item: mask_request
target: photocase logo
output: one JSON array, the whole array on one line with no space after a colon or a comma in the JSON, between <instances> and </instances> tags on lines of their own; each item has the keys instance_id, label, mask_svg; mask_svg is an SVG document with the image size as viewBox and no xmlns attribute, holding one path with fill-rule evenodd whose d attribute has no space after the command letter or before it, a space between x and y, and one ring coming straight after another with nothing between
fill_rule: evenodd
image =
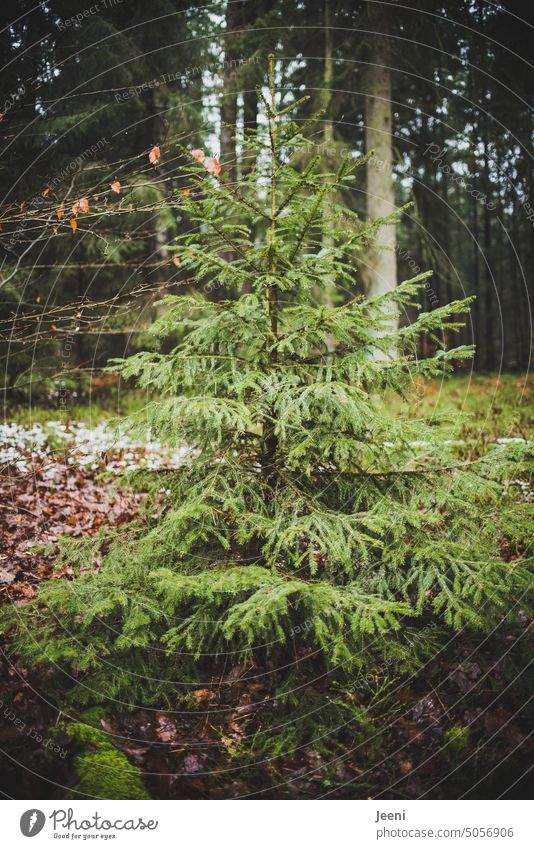
<instances>
[{"instance_id":1,"label":"photocase logo","mask_svg":"<svg viewBox=\"0 0 534 849\"><path fill-rule=\"evenodd\" d=\"M45 814L41 811L37 809L30 809L23 813L20 819L20 828L23 835L27 837L32 837L38 834L44 826L46 819Z\"/></svg>"}]
</instances>

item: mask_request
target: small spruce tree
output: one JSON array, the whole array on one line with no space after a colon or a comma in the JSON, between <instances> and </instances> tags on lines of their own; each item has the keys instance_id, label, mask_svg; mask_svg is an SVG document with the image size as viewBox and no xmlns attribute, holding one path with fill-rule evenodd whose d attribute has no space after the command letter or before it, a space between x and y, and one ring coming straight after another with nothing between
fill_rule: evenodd
<instances>
[{"instance_id":1,"label":"small spruce tree","mask_svg":"<svg viewBox=\"0 0 534 849\"><path fill-rule=\"evenodd\" d=\"M301 167L307 125L299 126L288 117L292 107L278 108L272 62L268 89L259 91L266 121L239 141L256 166L233 185L196 151L185 168L189 190L182 204L198 227L175 245L181 262L198 285L190 294L165 297L166 312L151 327L155 340L182 337L173 350L141 352L112 365L125 376L154 391L154 400L127 424L192 450L180 468L143 473L143 486L166 492L166 509L156 518L66 548L64 556L84 567L74 580L46 582L35 600L15 611L15 646L20 655L61 671L74 699L88 703L115 699L126 705L183 694L227 665L251 660L273 674L287 694L303 680L333 669L339 682L381 663L416 665L435 628L488 627L522 598L528 584L527 563L518 559L506 565L499 556L497 512L506 515L510 537L514 513L505 509L500 480L506 473L505 450L499 447L481 459L457 457L441 423L393 415L382 402L385 390L405 393L415 378L441 375L454 361L471 356L471 348L440 349L443 328L457 328L456 316L470 309L466 299L420 314L411 324L392 330L390 310L415 306L429 274L422 274L370 302L356 295L337 306L325 305L320 290L333 285L355 292L354 248L371 239L383 220L362 225L338 200L366 159L343 159L335 172L320 173L320 156ZM433 335L439 350L431 359L417 359L416 342L422 332ZM97 546L105 553L99 570L91 570L91 552ZM210 300L212 287L223 289L227 299Z\"/></svg>"}]
</instances>

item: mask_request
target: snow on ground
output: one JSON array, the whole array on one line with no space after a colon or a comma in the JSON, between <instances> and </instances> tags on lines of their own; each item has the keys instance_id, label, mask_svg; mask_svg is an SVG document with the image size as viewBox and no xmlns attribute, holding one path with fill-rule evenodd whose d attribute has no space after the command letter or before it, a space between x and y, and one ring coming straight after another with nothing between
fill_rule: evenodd
<instances>
[{"instance_id":1,"label":"snow on ground","mask_svg":"<svg viewBox=\"0 0 534 849\"><path fill-rule=\"evenodd\" d=\"M135 440L124 433L120 434L105 423L89 426L81 422L73 422L66 425L58 421L48 421L44 425L37 423L29 427L15 423L0 424L0 465L12 465L21 473L30 472L35 462L51 458L53 454L63 453L64 462L69 465L79 464L97 470L106 454L105 470L116 473L140 469L171 468L179 466L191 451L187 447L172 450L147 433L146 440Z\"/></svg>"},{"instance_id":2,"label":"snow on ground","mask_svg":"<svg viewBox=\"0 0 534 849\"><path fill-rule=\"evenodd\" d=\"M44 424L36 423L29 427L14 422L0 424L0 466L11 466L21 473L29 473L39 461L57 459L58 454L63 454L63 463L70 467L76 464L94 470L101 468L114 474L141 469L175 468L182 464L192 450L187 447L172 449L152 437L148 431L145 440L134 439L105 423L89 426L82 422L72 422L67 425L56 420L50 420ZM533 498L531 486L528 482L518 480L510 482L519 486L524 497ZM525 443L525 439L501 437L495 440L498 444ZM446 440L446 444L463 445L465 440ZM423 448L427 443L419 441L411 444ZM51 468L50 475L56 474ZM383 444L392 446L392 442Z\"/></svg>"}]
</instances>

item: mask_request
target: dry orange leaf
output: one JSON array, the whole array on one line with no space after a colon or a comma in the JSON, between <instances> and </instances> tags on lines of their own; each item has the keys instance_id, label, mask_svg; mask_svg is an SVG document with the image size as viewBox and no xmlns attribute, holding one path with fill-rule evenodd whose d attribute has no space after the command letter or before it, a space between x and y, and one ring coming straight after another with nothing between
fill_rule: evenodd
<instances>
[{"instance_id":1,"label":"dry orange leaf","mask_svg":"<svg viewBox=\"0 0 534 849\"><path fill-rule=\"evenodd\" d=\"M192 696L197 702L201 702L206 701L211 699L213 695L213 691L206 688L202 688L204 689L199 689L192 692Z\"/></svg>"},{"instance_id":2,"label":"dry orange leaf","mask_svg":"<svg viewBox=\"0 0 534 849\"><path fill-rule=\"evenodd\" d=\"M121 191L121 186L120 182L116 179L110 184L112 191L116 193L120 193Z\"/></svg>"},{"instance_id":3,"label":"dry orange leaf","mask_svg":"<svg viewBox=\"0 0 534 849\"><path fill-rule=\"evenodd\" d=\"M190 196L191 190L189 187L187 187L183 189L183 193L186 198Z\"/></svg>"},{"instance_id":4,"label":"dry orange leaf","mask_svg":"<svg viewBox=\"0 0 534 849\"><path fill-rule=\"evenodd\" d=\"M84 213L88 213L89 211L89 205L88 198L84 198L80 199L79 204L80 211Z\"/></svg>"},{"instance_id":5,"label":"dry orange leaf","mask_svg":"<svg viewBox=\"0 0 534 849\"><path fill-rule=\"evenodd\" d=\"M42 194L45 198L48 194L50 190L50 189L48 186L42 193Z\"/></svg>"},{"instance_id":6,"label":"dry orange leaf","mask_svg":"<svg viewBox=\"0 0 534 849\"><path fill-rule=\"evenodd\" d=\"M58 209L56 213L58 221L59 220L61 220L63 218L65 206L64 208L64 203L63 202Z\"/></svg>"},{"instance_id":7,"label":"dry orange leaf","mask_svg":"<svg viewBox=\"0 0 534 849\"><path fill-rule=\"evenodd\" d=\"M153 146L149 154L149 160L151 164L156 165L158 162L160 158L161 152L159 147L157 146Z\"/></svg>"},{"instance_id":8,"label":"dry orange leaf","mask_svg":"<svg viewBox=\"0 0 534 849\"><path fill-rule=\"evenodd\" d=\"M70 225L73 232L74 234L76 231L77 227L77 223L75 218L71 218L70 221Z\"/></svg>"},{"instance_id":9,"label":"dry orange leaf","mask_svg":"<svg viewBox=\"0 0 534 849\"><path fill-rule=\"evenodd\" d=\"M217 177L221 170L221 165L216 157L207 157L204 163L205 167L209 174Z\"/></svg>"},{"instance_id":10,"label":"dry orange leaf","mask_svg":"<svg viewBox=\"0 0 534 849\"><path fill-rule=\"evenodd\" d=\"M57 331L57 326L53 324L52 323L51 328L53 331Z\"/></svg>"},{"instance_id":11,"label":"dry orange leaf","mask_svg":"<svg viewBox=\"0 0 534 849\"><path fill-rule=\"evenodd\" d=\"M72 209L72 213L76 216L78 215L80 208L80 206L79 201L76 201L73 205L71 209Z\"/></svg>"},{"instance_id":12,"label":"dry orange leaf","mask_svg":"<svg viewBox=\"0 0 534 849\"><path fill-rule=\"evenodd\" d=\"M55 236L58 232L58 230L57 226L53 226L52 228L52 232Z\"/></svg>"}]
</instances>

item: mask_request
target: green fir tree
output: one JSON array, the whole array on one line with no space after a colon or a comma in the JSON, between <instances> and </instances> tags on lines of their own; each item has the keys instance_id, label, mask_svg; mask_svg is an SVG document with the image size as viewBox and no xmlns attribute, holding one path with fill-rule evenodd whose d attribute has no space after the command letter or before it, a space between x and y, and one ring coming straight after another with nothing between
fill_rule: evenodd
<instances>
[{"instance_id":1,"label":"green fir tree","mask_svg":"<svg viewBox=\"0 0 534 849\"><path fill-rule=\"evenodd\" d=\"M324 305L320 290L333 285L355 291L353 253L360 244L371 242L381 220L362 225L336 198L349 189L366 158L341 160L336 171L321 172L320 155L301 167L307 125L297 125L279 104L271 59L269 87L259 91L265 121L238 142L258 165L233 184L197 151L183 168L192 190L182 204L197 228L175 245L183 268L196 283L190 294L165 297L166 309L151 328L155 340L182 339L175 347L138 353L111 366L154 395L146 409L127 423L192 451L180 468L141 473L140 484L165 501L156 519L152 508L143 522L110 532L108 538L69 543L62 556L82 568L73 581L48 580L33 601L13 612L15 650L56 671L74 702L93 703L114 699L123 704L174 702L227 666L249 661L272 675L287 705L299 700L298 686L327 674L338 688L326 711L338 704L339 688L376 669L415 669L441 633L460 628L486 629L527 602L528 561L520 558L505 564L498 552L503 532L512 540L519 520L502 487L522 448L497 446L481 458L459 456L442 421L414 419L392 413L383 402L385 392L405 393L416 378L439 375L473 351L465 347L447 351L440 346L444 328L458 328L457 316L469 311L468 299L420 313L410 325L392 330L390 310L416 306L429 274L421 274L373 301L354 296L338 306ZM417 339L424 332L434 338L439 351L430 360L417 358ZM103 559L99 569L91 568L95 548ZM226 297L209 298L214 286Z\"/></svg>"}]
</instances>

